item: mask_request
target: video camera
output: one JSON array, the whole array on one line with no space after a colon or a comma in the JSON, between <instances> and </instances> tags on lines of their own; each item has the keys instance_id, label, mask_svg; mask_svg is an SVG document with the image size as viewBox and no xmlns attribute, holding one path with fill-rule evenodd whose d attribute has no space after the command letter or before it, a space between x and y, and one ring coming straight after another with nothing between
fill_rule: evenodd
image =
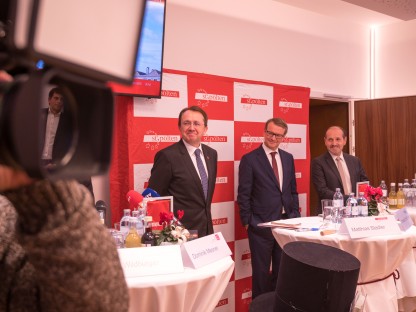
<instances>
[{"instance_id":1,"label":"video camera","mask_svg":"<svg viewBox=\"0 0 416 312\"><path fill-rule=\"evenodd\" d=\"M121 1L107 0L9 0L0 3L0 70L4 70L13 76L13 82L0 82L0 163L24 170L34 178L44 177L49 179L66 178L82 179L105 172L109 166L111 157L114 95L106 83L111 81L130 85L133 80L145 0L125 0ZM64 92L65 113L70 115L72 129L69 133L67 150L54 167L45 167L41 160L45 136L46 117L42 110L47 102L47 92L56 85ZM46 65L39 67L39 61Z\"/></svg>"}]
</instances>

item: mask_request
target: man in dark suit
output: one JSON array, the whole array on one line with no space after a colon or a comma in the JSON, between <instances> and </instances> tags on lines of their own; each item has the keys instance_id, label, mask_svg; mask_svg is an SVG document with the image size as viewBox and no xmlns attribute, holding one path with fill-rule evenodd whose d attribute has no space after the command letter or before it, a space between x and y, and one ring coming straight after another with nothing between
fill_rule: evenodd
<instances>
[{"instance_id":1,"label":"man in dark suit","mask_svg":"<svg viewBox=\"0 0 416 312\"><path fill-rule=\"evenodd\" d=\"M208 129L208 118L206 112L197 106L191 106L184 109L179 113L178 124L182 139L178 142L158 152L155 156L154 163L149 181L148 187L153 189L163 196L174 196L174 215L179 210L184 210L184 215L181 221L188 230L197 230L199 238L213 233L213 228L211 212L211 204L215 186L217 171L217 151L201 143L201 139Z\"/></svg>"},{"instance_id":2,"label":"man in dark suit","mask_svg":"<svg viewBox=\"0 0 416 312\"><path fill-rule=\"evenodd\" d=\"M48 108L43 109L43 115L45 119L45 140L42 155L43 165L51 167L59 163L69 150L72 142L74 125L69 112L64 112L64 100L63 91L58 87L54 87L49 91L48 100Z\"/></svg>"},{"instance_id":3,"label":"man in dark suit","mask_svg":"<svg viewBox=\"0 0 416 312\"><path fill-rule=\"evenodd\" d=\"M318 207L318 211L322 211L321 204L321 199L332 199L336 188L340 188L345 201L350 193L356 193L356 183L369 180L359 158L342 152L343 148L347 142L347 137L343 128L336 126L331 126L326 132L324 139L328 152L325 153L312 160L311 168L312 180L319 197Z\"/></svg>"},{"instance_id":4,"label":"man in dark suit","mask_svg":"<svg viewBox=\"0 0 416 312\"><path fill-rule=\"evenodd\" d=\"M278 148L288 131L288 127L285 121L279 118L274 118L266 121L264 132L264 143L258 148L242 157L239 168L238 201L242 225L247 229L252 263L252 299L263 293L275 290L280 262L281 250L272 233L271 229L257 226L260 223L283 219L300 217L299 208L299 203L295 173L294 159L291 154ZM270 276L270 262L272 266L272 273Z\"/></svg>"},{"instance_id":5,"label":"man in dark suit","mask_svg":"<svg viewBox=\"0 0 416 312\"><path fill-rule=\"evenodd\" d=\"M67 154L71 147L74 136L73 136L75 124L70 112L65 111L64 98L64 94L62 89L58 87L54 87L49 91L48 98L48 108L43 109L44 125L45 125L44 132L45 134L44 145L41 158L42 158L42 164L47 168L52 168L61 162L64 156ZM88 188L94 199L93 187L91 178L77 182L82 184Z\"/></svg>"}]
</instances>

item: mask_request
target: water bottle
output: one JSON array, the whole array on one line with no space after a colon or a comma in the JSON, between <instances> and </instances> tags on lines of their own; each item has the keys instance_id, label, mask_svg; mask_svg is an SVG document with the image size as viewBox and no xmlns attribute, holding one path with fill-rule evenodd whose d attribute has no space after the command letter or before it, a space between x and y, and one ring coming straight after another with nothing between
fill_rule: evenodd
<instances>
[{"instance_id":1,"label":"water bottle","mask_svg":"<svg viewBox=\"0 0 416 312\"><path fill-rule=\"evenodd\" d=\"M336 190L333 197L333 204L334 218L334 222L337 223L341 223L342 221L342 211L344 203L343 195L342 194L340 190L340 188L336 188Z\"/></svg>"},{"instance_id":2,"label":"water bottle","mask_svg":"<svg viewBox=\"0 0 416 312\"><path fill-rule=\"evenodd\" d=\"M413 200L412 207L416 207L416 179L412 179L411 190L411 191L413 194Z\"/></svg>"},{"instance_id":3,"label":"water bottle","mask_svg":"<svg viewBox=\"0 0 416 312\"><path fill-rule=\"evenodd\" d=\"M364 196L364 192L360 192L359 195L358 199L357 197L357 202L358 206L359 216L368 216L368 202L366 198Z\"/></svg>"},{"instance_id":4,"label":"water bottle","mask_svg":"<svg viewBox=\"0 0 416 312\"><path fill-rule=\"evenodd\" d=\"M410 189L411 185L410 186L409 181L408 179L404 179L403 188L403 192L405 193Z\"/></svg>"},{"instance_id":5,"label":"water bottle","mask_svg":"<svg viewBox=\"0 0 416 312\"><path fill-rule=\"evenodd\" d=\"M143 218L144 217L139 210L135 210L132 212L132 216L136 222L136 224L137 232L141 235L143 235L144 231Z\"/></svg>"},{"instance_id":6,"label":"water bottle","mask_svg":"<svg viewBox=\"0 0 416 312\"><path fill-rule=\"evenodd\" d=\"M388 189L386 184L384 180L382 180L380 185L379 187L381 188L382 192L382 196L381 200L384 202L387 202L388 193Z\"/></svg>"},{"instance_id":7,"label":"water bottle","mask_svg":"<svg viewBox=\"0 0 416 312\"><path fill-rule=\"evenodd\" d=\"M129 231L130 219L130 209L124 209L123 212L123 216L120 221L120 231L122 234L124 239L125 239Z\"/></svg>"},{"instance_id":8,"label":"water bottle","mask_svg":"<svg viewBox=\"0 0 416 312\"><path fill-rule=\"evenodd\" d=\"M358 217L359 213L358 212L358 204L356 199L354 195L355 195L354 193L350 193L350 194L346 202L345 217Z\"/></svg>"}]
</instances>

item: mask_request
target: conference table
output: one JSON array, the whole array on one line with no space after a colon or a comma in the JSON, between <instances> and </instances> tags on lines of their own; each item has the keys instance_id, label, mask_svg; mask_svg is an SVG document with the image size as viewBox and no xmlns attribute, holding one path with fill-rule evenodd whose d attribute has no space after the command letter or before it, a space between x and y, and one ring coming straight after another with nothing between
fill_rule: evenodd
<instances>
[{"instance_id":1,"label":"conference table","mask_svg":"<svg viewBox=\"0 0 416 312\"><path fill-rule=\"evenodd\" d=\"M402 283L398 283L398 291L402 293L413 294L412 296L405 296L399 299L399 311L416 311L416 285L411 289L407 289L401 290ZM416 225L416 207L406 207L407 212L415 225ZM409 265L405 262L400 266L399 271L409 271L413 266ZM416 262L416 245L413 248L414 258ZM413 273L412 278L416 278L416 269ZM406 274L406 279L408 275L410 274ZM410 285L407 282L406 285Z\"/></svg>"},{"instance_id":2,"label":"conference table","mask_svg":"<svg viewBox=\"0 0 416 312\"><path fill-rule=\"evenodd\" d=\"M163 312L180 311L184 312L191 311L213 311L218 303L225 289L228 284L234 268L234 262L230 256L229 256L197 269L186 267L184 272L180 273L157 275L134 277L136 278L126 278L130 298L129 311Z\"/></svg>"},{"instance_id":3,"label":"conference table","mask_svg":"<svg viewBox=\"0 0 416 312\"><path fill-rule=\"evenodd\" d=\"M324 244L335 247L350 253L359 259L361 263L359 278L357 288L357 292L366 297L365 304L365 312L377 312L382 311L392 312L399 311L398 299L416 296L416 264L413 252L413 247L416 246L416 227L412 226L408 230L397 235L389 235L375 236L356 239L352 239L347 235L336 233L329 235L322 236L320 231L298 231L277 227L272 228L273 235L281 247L290 242L295 241L307 241ZM285 220L280 220L289 223L300 222L302 228L319 228L322 223L322 217L308 217Z\"/></svg>"},{"instance_id":4,"label":"conference table","mask_svg":"<svg viewBox=\"0 0 416 312\"><path fill-rule=\"evenodd\" d=\"M406 209L414 224L416 225L416 207L407 207Z\"/></svg>"}]
</instances>

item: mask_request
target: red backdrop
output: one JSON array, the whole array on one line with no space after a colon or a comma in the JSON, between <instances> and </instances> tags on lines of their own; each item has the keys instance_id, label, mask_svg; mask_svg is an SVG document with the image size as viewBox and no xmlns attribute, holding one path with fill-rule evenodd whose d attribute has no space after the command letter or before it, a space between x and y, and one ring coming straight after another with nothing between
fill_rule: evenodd
<instances>
[{"instance_id":1,"label":"red backdrop","mask_svg":"<svg viewBox=\"0 0 416 312\"><path fill-rule=\"evenodd\" d=\"M125 195L129 190L133 189L141 193L146 187L155 153L180 139L177 120L180 110L187 106L198 105L206 111L209 117L208 130L203 140L205 144L209 145L218 151L218 173L212 207L214 230L223 234L233 252L235 263L235 271L225 292L214 311L247 311L251 298L251 257L246 234L240 223L236 198L238 169L239 161L244 154L256 148L262 143L264 124L267 119L274 117L281 117L289 124L288 135L279 147L294 155L299 196L302 216L308 215L307 201L309 194L310 169L309 140L309 88L274 84L203 74L164 69L162 85L162 99L154 99L123 97L116 97L115 127L112 164L110 172L110 182L112 217L112 223L119 221L124 208L128 207Z\"/></svg>"}]
</instances>

